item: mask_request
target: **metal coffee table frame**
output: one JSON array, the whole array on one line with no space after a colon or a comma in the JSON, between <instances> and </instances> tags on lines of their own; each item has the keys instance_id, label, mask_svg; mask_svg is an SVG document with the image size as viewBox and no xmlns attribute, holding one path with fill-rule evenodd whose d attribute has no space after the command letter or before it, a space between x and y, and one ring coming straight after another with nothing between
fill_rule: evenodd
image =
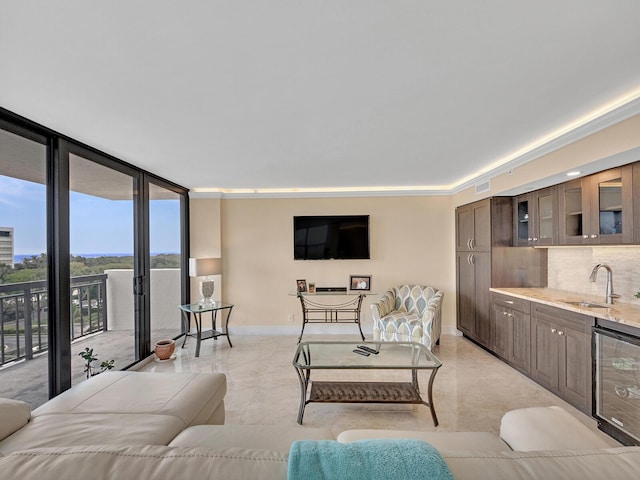
<instances>
[{"instance_id":1,"label":"metal coffee table frame","mask_svg":"<svg viewBox=\"0 0 640 480\"><path fill-rule=\"evenodd\" d=\"M411 342L300 342L292 361L300 382L300 403L297 422L302 424L306 404L315 402L328 403L382 403L405 404L422 404L429 407L434 425L438 426L438 421L433 401L432 388L436 373L443 363L422 344ZM311 381L311 373L313 369L318 370L411 370L411 382L384 382L374 381L366 382L344 381ZM418 370L430 370L426 402L421 396L418 383ZM359 345L365 345L379 351L378 355L372 354L367 357L352 352Z\"/></svg>"}]
</instances>

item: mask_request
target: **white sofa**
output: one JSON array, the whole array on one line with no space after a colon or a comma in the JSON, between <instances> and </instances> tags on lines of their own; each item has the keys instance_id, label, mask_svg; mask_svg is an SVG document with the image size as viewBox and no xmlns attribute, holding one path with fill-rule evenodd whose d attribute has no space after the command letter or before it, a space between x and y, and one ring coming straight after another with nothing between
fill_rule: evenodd
<instances>
[{"instance_id":1,"label":"white sofa","mask_svg":"<svg viewBox=\"0 0 640 480\"><path fill-rule=\"evenodd\" d=\"M8 435L1 443L9 453L0 458L0 477L7 480L21 479L100 479L145 478L164 479L184 478L195 479L286 479L289 448L294 440L336 440L330 431L299 426L211 425L194 425L198 418L204 419L208 412L218 412L211 419L219 419L222 403L219 394L227 387L222 374L211 374L201 383L198 374L189 382L152 373L160 378L131 376L126 383L111 383L102 390L91 385L92 395L71 390L65 400L65 408L55 399L34 412L31 419L59 414L83 416L84 427L80 419L73 422L74 428L46 434L50 445L40 442L30 446L22 438L19 450L11 450L18 443L6 442L24 429L32 428L28 424L18 427L22 421L4 421L28 414L21 402L0 402L0 436ZM561 408L551 407L514 410L504 415L500 428L500 437L483 432L432 432L365 430L350 430L339 434L336 441L344 443L373 438L413 438L429 442L439 451L456 479L637 479L640 471L640 447L609 447L605 441ZM163 427L158 426L159 437L166 438L165 428L173 428L171 417L179 418L185 427L166 444L158 438L145 443L137 433L139 423L125 424L114 406L99 415L95 407L81 406L91 399L106 405L114 401L133 416L145 416L144 408L149 408ZM182 395L181 387L164 390L167 396L149 390L148 385L156 384L165 378L184 387L189 395ZM106 439L100 425L110 423L110 415L116 415L118 435ZM144 396L157 399L137 401L142 389ZM85 408L102 417L86 417ZM95 427L97 432L95 438L88 435ZM128 389L134 384L140 385L132 391ZM216 391L211 392L205 383Z\"/></svg>"},{"instance_id":2,"label":"white sofa","mask_svg":"<svg viewBox=\"0 0 640 480\"><path fill-rule=\"evenodd\" d=\"M75 386L31 412L28 406L22 402L0 400L0 424L11 423L10 428L0 428L0 455L7 455L15 451L28 448L101 444L152 445L166 445L183 430L192 425L224 423L224 397L226 393L226 378L223 374L206 373L202 374L148 373L119 371L115 372L105 372Z\"/></svg>"}]
</instances>

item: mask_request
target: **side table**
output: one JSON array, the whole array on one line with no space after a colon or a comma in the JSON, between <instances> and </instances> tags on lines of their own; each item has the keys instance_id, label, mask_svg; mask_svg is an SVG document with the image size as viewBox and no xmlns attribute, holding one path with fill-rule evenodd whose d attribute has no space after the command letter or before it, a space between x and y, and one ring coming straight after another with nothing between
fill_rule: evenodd
<instances>
[{"instance_id":1,"label":"side table","mask_svg":"<svg viewBox=\"0 0 640 480\"><path fill-rule=\"evenodd\" d=\"M215 340L220 336L226 336L230 347L232 347L228 329L231 312L234 305L216 301L209 304L192 304L182 305L179 307L182 313L185 334L182 346L184 348L188 336L195 336L197 341L196 345L195 356L199 357L201 341L211 338ZM212 329L203 331L202 328L202 313L211 312L212 322ZM217 312L226 310L226 321L222 331L222 317L221 320L221 330L216 329ZM196 334L190 333L190 314L193 314L196 326Z\"/></svg>"}]
</instances>

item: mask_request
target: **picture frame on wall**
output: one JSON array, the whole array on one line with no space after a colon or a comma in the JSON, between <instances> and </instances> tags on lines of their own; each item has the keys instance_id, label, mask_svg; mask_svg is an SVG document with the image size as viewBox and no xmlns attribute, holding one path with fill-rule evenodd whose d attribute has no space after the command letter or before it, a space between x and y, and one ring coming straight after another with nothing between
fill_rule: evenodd
<instances>
[{"instance_id":1,"label":"picture frame on wall","mask_svg":"<svg viewBox=\"0 0 640 480\"><path fill-rule=\"evenodd\" d=\"M316 288L315 283L309 283L308 286L308 293L311 294L315 294L316 292Z\"/></svg>"},{"instance_id":2,"label":"picture frame on wall","mask_svg":"<svg viewBox=\"0 0 640 480\"><path fill-rule=\"evenodd\" d=\"M350 286L350 290L355 291L371 291L371 275L350 275L349 286Z\"/></svg>"},{"instance_id":3,"label":"picture frame on wall","mask_svg":"<svg viewBox=\"0 0 640 480\"><path fill-rule=\"evenodd\" d=\"M297 293L307 293L307 283L305 279L299 279L295 282L297 282Z\"/></svg>"}]
</instances>

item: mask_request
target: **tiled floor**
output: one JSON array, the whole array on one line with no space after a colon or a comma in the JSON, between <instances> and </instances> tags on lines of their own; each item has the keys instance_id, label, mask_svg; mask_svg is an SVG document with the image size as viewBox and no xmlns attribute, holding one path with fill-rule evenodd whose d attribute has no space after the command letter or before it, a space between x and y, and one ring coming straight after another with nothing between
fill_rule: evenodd
<instances>
[{"instance_id":1,"label":"tiled floor","mask_svg":"<svg viewBox=\"0 0 640 480\"><path fill-rule=\"evenodd\" d=\"M498 434L501 416L508 410L530 406L560 405L615 446L619 444L598 430L595 421L467 340L461 337L445 335L434 352L443 363L434 382L434 402L440 425L434 428L428 407L420 405L335 404L311 403L306 408L303 425L310 427L328 427L336 434L346 429L361 428L455 431L488 431ZM282 424L295 426L300 396L299 382L292 363L297 338L293 336L235 336L231 337L234 347L230 348L225 338L203 341L200 358L194 358L195 340L189 339L184 349L177 348L175 360L164 362L151 361L142 367L142 371L169 372L219 372L227 375L228 391L225 398L226 424ZM353 337L308 335L305 340L357 340ZM394 374L386 372L379 375Z\"/></svg>"}]
</instances>

